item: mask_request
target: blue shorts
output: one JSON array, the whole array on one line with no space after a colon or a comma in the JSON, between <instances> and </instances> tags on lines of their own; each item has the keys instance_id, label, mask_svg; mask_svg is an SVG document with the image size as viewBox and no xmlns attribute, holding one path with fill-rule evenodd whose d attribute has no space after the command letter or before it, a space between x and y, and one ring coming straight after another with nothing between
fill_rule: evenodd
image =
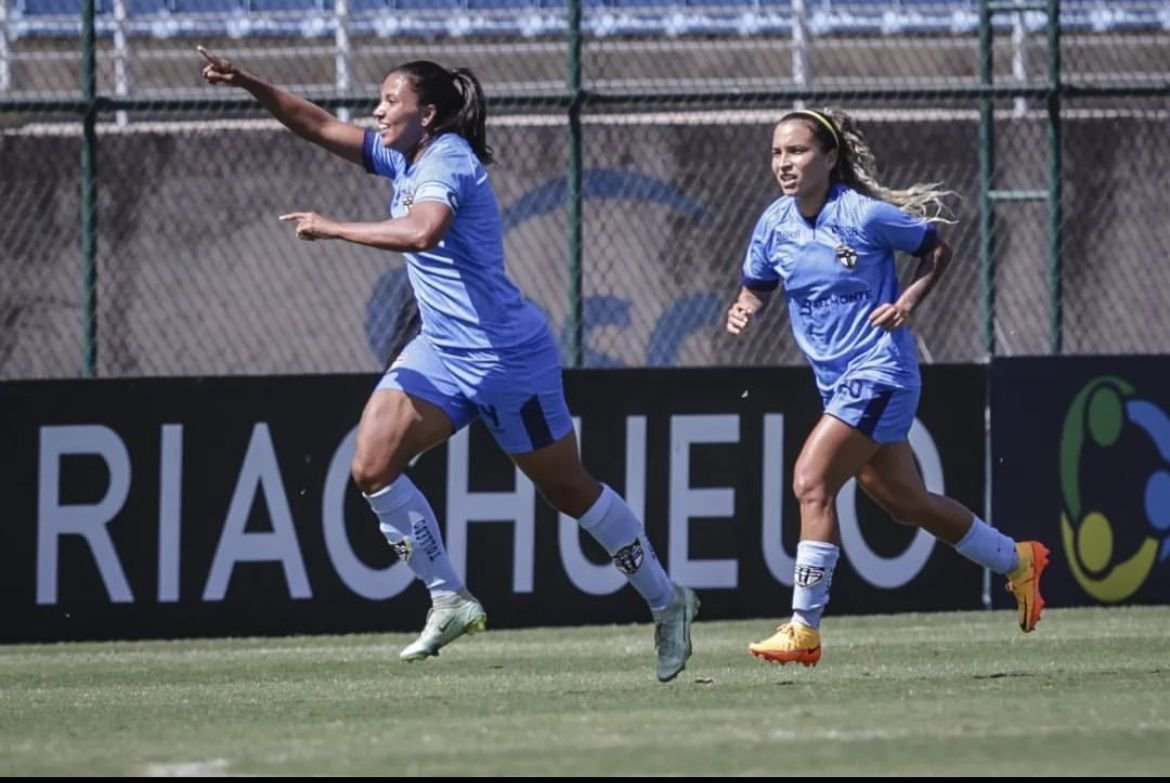
<instances>
[{"instance_id":1,"label":"blue shorts","mask_svg":"<svg viewBox=\"0 0 1170 783\"><path fill-rule=\"evenodd\" d=\"M907 441L916 413L920 394L920 388L903 388L868 380L842 378L830 393L822 395L825 413L838 419L880 444Z\"/></svg>"},{"instance_id":2,"label":"blue shorts","mask_svg":"<svg viewBox=\"0 0 1170 783\"><path fill-rule=\"evenodd\" d=\"M377 384L376 390L399 390L437 406L443 410L457 431L477 418L481 418L501 447L509 454L527 453L552 444L572 431L572 421L564 396L559 353L551 335L517 349L502 351L483 349L466 350L439 348L419 334L402 350Z\"/></svg>"}]
</instances>

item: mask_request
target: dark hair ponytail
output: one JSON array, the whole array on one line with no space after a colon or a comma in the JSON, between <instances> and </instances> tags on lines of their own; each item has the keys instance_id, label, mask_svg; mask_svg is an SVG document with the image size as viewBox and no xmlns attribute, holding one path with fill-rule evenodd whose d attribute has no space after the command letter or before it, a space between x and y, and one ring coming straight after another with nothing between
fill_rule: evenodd
<instances>
[{"instance_id":1,"label":"dark hair ponytail","mask_svg":"<svg viewBox=\"0 0 1170 783\"><path fill-rule=\"evenodd\" d=\"M463 96L463 104L453 120L451 129L463 136L469 143L484 165L490 164L494 158L493 150L486 144L486 102L480 82L470 70L465 68L456 68L451 72Z\"/></svg>"},{"instance_id":2,"label":"dark hair ponytail","mask_svg":"<svg viewBox=\"0 0 1170 783\"><path fill-rule=\"evenodd\" d=\"M468 68L449 69L430 61L412 61L396 67L392 72L403 73L409 78L417 95L419 106L435 105L436 115L428 130L431 137L452 131L464 138L484 165L492 163L494 159L493 150L486 144L486 102L480 82Z\"/></svg>"}]
</instances>

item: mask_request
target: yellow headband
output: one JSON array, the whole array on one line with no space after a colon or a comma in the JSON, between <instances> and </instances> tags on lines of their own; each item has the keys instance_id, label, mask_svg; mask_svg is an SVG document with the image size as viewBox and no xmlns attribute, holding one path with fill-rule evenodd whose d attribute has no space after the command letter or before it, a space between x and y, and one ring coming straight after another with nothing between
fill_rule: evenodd
<instances>
[{"instance_id":1,"label":"yellow headband","mask_svg":"<svg viewBox=\"0 0 1170 783\"><path fill-rule=\"evenodd\" d=\"M809 116L817 121L829 131L834 141L836 147L840 148L840 140L837 132L832 122L826 117L817 111L801 109L795 110L789 113Z\"/></svg>"}]
</instances>

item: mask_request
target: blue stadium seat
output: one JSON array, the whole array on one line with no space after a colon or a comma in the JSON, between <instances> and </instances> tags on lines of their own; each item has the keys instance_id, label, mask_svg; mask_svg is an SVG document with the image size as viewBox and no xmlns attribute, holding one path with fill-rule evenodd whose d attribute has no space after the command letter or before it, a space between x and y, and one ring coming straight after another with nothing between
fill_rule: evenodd
<instances>
[{"instance_id":1,"label":"blue stadium seat","mask_svg":"<svg viewBox=\"0 0 1170 783\"><path fill-rule=\"evenodd\" d=\"M31 16L69 15L80 16L82 9L82 0L24 0L14 6L12 10ZM95 11L99 14L111 13L112 8L112 0L95 0Z\"/></svg>"},{"instance_id":2,"label":"blue stadium seat","mask_svg":"<svg viewBox=\"0 0 1170 783\"><path fill-rule=\"evenodd\" d=\"M128 13L132 16L139 16L156 15L160 13L172 11L170 0L128 0Z\"/></svg>"},{"instance_id":3,"label":"blue stadium seat","mask_svg":"<svg viewBox=\"0 0 1170 783\"><path fill-rule=\"evenodd\" d=\"M294 11L317 12L332 10L333 2L325 0L247 0L247 7L249 11L257 13Z\"/></svg>"},{"instance_id":4,"label":"blue stadium seat","mask_svg":"<svg viewBox=\"0 0 1170 783\"><path fill-rule=\"evenodd\" d=\"M397 10L428 11L461 10L464 5L463 0L392 0L392 8Z\"/></svg>"},{"instance_id":5,"label":"blue stadium seat","mask_svg":"<svg viewBox=\"0 0 1170 783\"><path fill-rule=\"evenodd\" d=\"M756 4L751 0L687 0L686 5L692 8L707 8L719 10L746 11L754 10ZM789 4L792 0L788 0Z\"/></svg>"},{"instance_id":6,"label":"blue stadium seat","mask_svg":"<svg viewBox=\"0 0 1170 783\"><path fill-rule=\"evenodd\" d=\"M536 0L531 4L538 7L549 10L564 10L567 6L567 0ZM608 0L582 0L581 4L583 8L596 8L604 6L608 4Z\"/></svg>"},{"instance_id":7,"label":"blue stadium seat","mask_svg":"<svg viewBox=\"0 0 1170 783\"><path fill-rule=\"evenodd\" d=\"M466 6L468 10L477 11L488 11L503 10L501 11L530 9L539 6L538 0L466 0ZM557 6L564 6L563 0Z\"/></svg>"},{"instance_id":8,"label":"blue stadium seat","mask_svg":"<svg viewBox=\"0 0 1170 783\"><path fill-rule=\"evenodd\" d=\"M867 6L881 6L892 10L896 10L898 6L906 6L907 2L895 0L893 3L889 0L830 0L830 2L825 1L808 3L810 7L823 6L827 6L834 10L843 10L849 7L856 7L863 8ZM929 0L914 0L918 4L923 4Z\"/></svg>"},{"instance_id":9,"label":"blue stadium seat","mask_svg":"<svg viewBox=\"0 0 1170 783\"><path fill-rule=\"evenodd\" d=\"M217 14L238 12L245 10L246 0L170 0L171 10L176 13L193 14Z\"/></svg>"},{"instance_id":10,"label":"blue stadium seat","mask_svg":"<svg viewBox=\"0 0 1170 783\"><path fill-rule=\"evenodd\" d=\"M350 0L349 5L349 11L352 13L358 13L368 11L376 11L389 9L390 5L389 0Z\"/></svg>"},{"instance_id":11,"label":"blue stadium seat","mask_svg":"<svg viewBox=\"0 0 1170 783\"><path fill-rule=\"evenodd\" d=\"M608 5L615 8L632 10L641 9L653 10L685 5L685 3L674 0L609 0Z\"/></svg>"}]
</instances>

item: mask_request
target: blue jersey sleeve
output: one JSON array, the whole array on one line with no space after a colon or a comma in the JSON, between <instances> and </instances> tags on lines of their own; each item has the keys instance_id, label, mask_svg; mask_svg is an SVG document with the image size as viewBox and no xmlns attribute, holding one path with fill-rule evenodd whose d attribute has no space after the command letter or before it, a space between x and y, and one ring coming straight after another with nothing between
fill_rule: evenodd
<instances>
[{"instance_id":1,"label":"blue jersey sleeve","mask_svg":"<svg viewBox=\"0 0 1170 783\"><path fill-rule=\"evenodd\" d=\"M755 225L744 260L741 273L741 283L744 287L754 291L773 291L779 286L780 276L769 258L768 247L771 230L771 223L766 212Z\"/></svg>"},{"instance_id":2,"label":"blue jersey sleeve","mask_svg":"<svg viewBox=\"0 0 1170 783\"><path fill-rule=\"evenodd\" d=\"M938 244L938 233L933 226L921 218L913 216L896 206L886 202L874 201L866 212L863 225L865 231L877 245L917 256L925 255Z\"/></svg>"},{"instance_id":3,"label":"blue jersey sleeve","mask_svg":"<svg viewBox=\"0 0 1170 783\"><path fill-rule=\"evenodd\" d=\"M363 162L368 172L394 179L404 170L405 159L403 155L397 151L383 145L377 133L367 129L364 136L363 145Z\"/></svg>"},{"instance_id":4,"label":"blue jersey sleeve","mask_svg":"<svg viewBox=\"0 0 1170 783\"><path fill-rule=\"evenodd\" d=\"M446 204L454 213L462 203L465 190L482 177L486 179L487 174L479 166L458 150L441 150L439 154L426 156L420 164L415 177L417 184L414 195L414 203L428 201Z\"/></svg>"}]
</instances>

